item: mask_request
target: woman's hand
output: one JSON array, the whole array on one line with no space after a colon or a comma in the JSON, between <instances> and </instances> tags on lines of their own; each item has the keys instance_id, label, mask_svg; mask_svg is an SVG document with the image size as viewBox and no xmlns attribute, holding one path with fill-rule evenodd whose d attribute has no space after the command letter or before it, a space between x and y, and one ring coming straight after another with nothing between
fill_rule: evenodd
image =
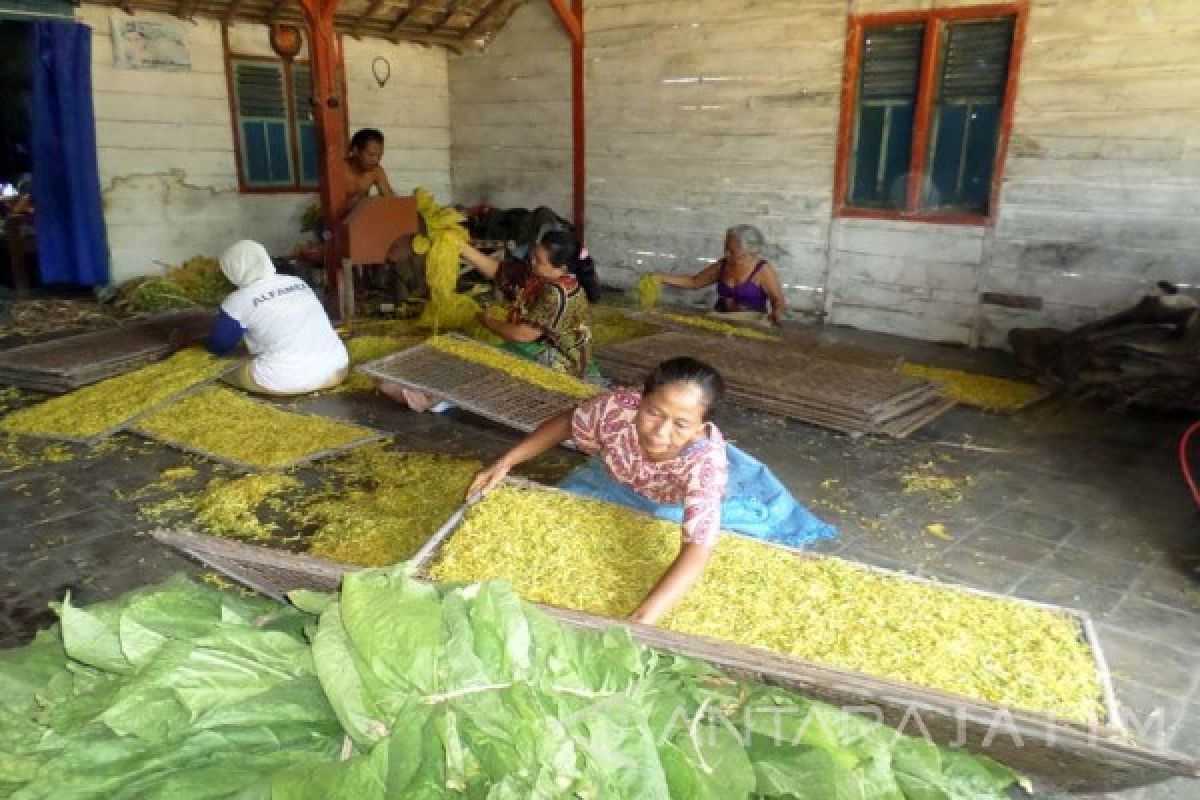
<instances>
[{"instance_id":1,"label":"woman's hand","mask_svg":"<svg viewBox=\"0 0 1200 800\"><path fill-rule=\"evenodd\" d=\"M627 617L631 623L649 625L655 625L662 613L652 613L640 607Z\"/></svg>"},{"instance_id":2,"label":"woman's hand","mask_svg":"<svg viewBox=\"0 0 1200 800\"><path fill-rule=\"evenodd\" d=\"M712 553L712 548L689 542L684 543L677 558L658 583L643 600L639 607L628 617L630 622L655 626L690 590L700 578Z\"/></svg>"},{"instance_id":3,"label":"woman's hand","mask_svg":"<svg viewBox=\"0 0 1200 800\"><path fill-rule=\"evenodd\" d=\"M545 421L519 444L492 464L477 474L467 491L468 500L479 494L486 493L497 486L507 475L512 468L529 460L547 451L569 439L571 434L571 422L575 410L568 410Z\"/></svg>"},{"instance_id":4,"label":"woman's hand","mask_svg":"<svg viewBox=\"0 0 1200 800\"><path fill-rule=\"evenodd\" d=\"M478 495L486 494L500 484L512 468L506 461L500 460L482 470L476 475L469 488L466 495L468 500Z\"/></svg>"}]
</instances>

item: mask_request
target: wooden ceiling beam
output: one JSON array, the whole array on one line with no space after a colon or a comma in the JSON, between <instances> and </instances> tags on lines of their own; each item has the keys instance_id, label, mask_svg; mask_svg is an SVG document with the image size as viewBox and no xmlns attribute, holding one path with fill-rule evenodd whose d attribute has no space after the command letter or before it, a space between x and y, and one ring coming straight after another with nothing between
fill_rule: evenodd
<instances>
[{"instance_id":1,"label":"wooden ceiling beam","mask_svg":"<svg viewBox=\"0 0 1200 800\"><path fill-rule=\"evenodd\" d=\"M465 40L478 34L495 14L500 9L508 5L510 0L492 0L481 8L479 13L471 24L462 35Z\"/></svg>"},{"instance_id":2,"label":"wooden ceiling beam","mask_svg":"<svg viewBox=\"0 0 1200 800\"><path fill-rule=\"evenodd\" d=\"M292 23L304 23L304 16L295 0L232 0L223 8L217 8L216 3L199 0L108 0L107 4L133 14L137 10L162 12L186 18L202 17L218 19L228 25L238 21L266 25L283 22ZM404 23L422 6L418 0L398 12L399 22L361 12L334 18L337 31L351 35L376 37L394 42L407 41L447 47L457 52L475 45L456 32L431 32L428 25ZM512 0L499 0L488 5L487 9L507 3ZM382 9L387 0L371 0L371 4L378 3Z\"/></svg>"},{"instance_id":3,"label":"wooden ceiling beam","mask_svg":"<svg viewBox=\"0 0 1200 800\"><path fill-rule=\"evenodd\" d=\"M426 33L424 29L418 30L403 29L397 33L391 34L380 33L378 37L387 39L394 44L399 42L406 41L429 45L437 45L446 47L457 53L463 49L464 42L456 35L448 34Z\"/></svg>"},{"instance_id":4,"label":"wooden ceiling beam","mask_svg":"<svg viewBox=\"0 0 1200 800\"><path fill-rule=\"evenodd\" d=\"M361 29L364 22L370 18L383 6L384 0L371 0L366 9L356 18L351 31L351 35L356 39L361 39Z\"/></svg>"},{"instance_id":5,"label":"wooden ceiling beam","mask_svg":"<svg viewBox=\"0 0 1200 800\"><path fill-rule=\"evenodd\" d=\"M222 20L225 25L231 24L237 16L242 6L243 0L231 0L231 1L225 12L222 16Z\"/></svg>"},{"instance_id":6,"label":"wooden ceiling beam","mask_svg":"<svg viewBox=\"0 0 1200 800\"><path fill-rule=\"evenodd\" d=\"M459 4L458 0L450 0L444 13L433 23L427 26L427 32L433 33L442 28L459 9Z\"/></svg>"},{"instance_id":7,"label":"wooden ceiling beam","mask_svg":"<svg viewBox=\"0 0 1200 800\"><path fill-rule=\"evenodd\" d=\"M420 0L412 0L407 7L397 12L396 17L392 25L391 34L395 35L399 31L413 11L417 9L420 5Z\"/></svg>"}]
</instances>

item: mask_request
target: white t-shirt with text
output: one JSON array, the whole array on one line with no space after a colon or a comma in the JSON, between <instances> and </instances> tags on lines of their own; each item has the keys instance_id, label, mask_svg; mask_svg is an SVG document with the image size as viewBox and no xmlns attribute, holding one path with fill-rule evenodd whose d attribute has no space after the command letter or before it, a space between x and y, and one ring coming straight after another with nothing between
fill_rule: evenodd
<instances>
[{"instance_id":1,"label":"white t-shirt with text","mask_svg":"<svg viewBox=\"0 0 1200 800\"><path fill-rule=\"evenodd\" d=\"M281 392L304 392L322 387L339 371L349 366L348 354L315 293L303 280L294 276L276 274L234 291L222 302L221 309L243 327L248 350L254 355L252 370L255 381L265 389Z\"/></svg>"}]
</instances>

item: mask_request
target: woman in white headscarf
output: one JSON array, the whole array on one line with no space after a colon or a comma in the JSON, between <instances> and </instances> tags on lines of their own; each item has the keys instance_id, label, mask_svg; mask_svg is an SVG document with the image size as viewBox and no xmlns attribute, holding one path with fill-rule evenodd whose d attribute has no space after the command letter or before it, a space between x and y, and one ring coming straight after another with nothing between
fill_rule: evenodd
<instances>
[{"instance_id":1,"label":"woman in white headscarf","mask_svg":"<svg viewBox=\"0 0 1200 800\"><path fill-rule=\"evenodd\" d=\"M242 240L231 246L220 258L221 271L238 288L224 299L208 341L209 350L218 355L228 354L244 338L252 358L226 377L227 381L248 391L276 395L294 395L333 387L342 382L348 373L348 354L315 293L304 281L297 277L278 274L265 248L256 241Z\"/></svg>"}]
</instances>

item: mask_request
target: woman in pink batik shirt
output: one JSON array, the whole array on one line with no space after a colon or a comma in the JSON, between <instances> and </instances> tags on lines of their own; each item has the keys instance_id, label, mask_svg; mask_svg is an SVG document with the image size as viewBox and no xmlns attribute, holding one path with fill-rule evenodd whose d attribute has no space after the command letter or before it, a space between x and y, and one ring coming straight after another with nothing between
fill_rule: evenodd
<instances>
[{"instance_id":1,"label":"woman in pink batik shirt","mask_svg":"<svg viewBox=\"0 0 1200 800\"><path fill-rule=\"evenodd\" d=\"M642 389L621 389L592 398L578 408L546 421L530 436L478 475L468 491L469 496L485 492L499 484L512 468L572 438L584 452L597 456L613 483L649 503L682 506L682 546L675 561L629 619L653 625L689 591L702 574L720 534L722 499L725 493L728 468L724 438L709 419L723 392L723 380L713 368L692 358L677 358L661 363L647 378Z\"/></svg>"}]
</instances>

